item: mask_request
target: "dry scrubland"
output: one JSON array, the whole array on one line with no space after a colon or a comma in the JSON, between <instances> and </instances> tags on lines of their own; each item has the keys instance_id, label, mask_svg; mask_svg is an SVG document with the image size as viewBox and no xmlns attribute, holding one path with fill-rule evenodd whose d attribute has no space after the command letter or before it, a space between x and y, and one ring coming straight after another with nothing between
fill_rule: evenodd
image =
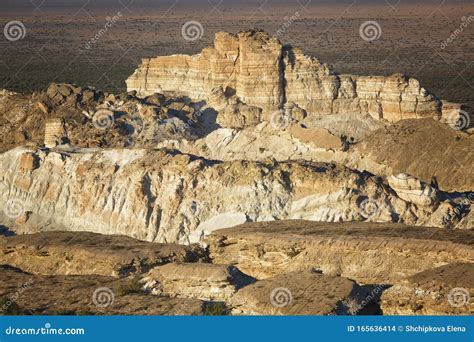
<instances>
[{"instance_id":1,"label":"dry scrubland","mask_svg":"<svg viewBox=\"0 0 474 342\"><path fill-rule=\"evenodd\" d=\"M241 6L229 4L225 1L214 9L208 4L196 9L185 3L179 3L170 9L173 1L162 1L145 9L133 1L128 10L118 3L105 9L88 5L81 11L79 5L60 10L44 7L42 13L33 11L31 5L22 10L11 9L0 13L2 23L14 19L23 21L28 32L24 40L14 42L0 39L0 86L17 91L28 91L44 87L52 81L91 85L103 90L117 92L125 89L124 81L134 70L142 58L177 53L197 53L204 47L212 45L214 33L221 30L235 32L248 27L260 27L273 34L289 19L298 12L297 18L280 37L282 42L302 47L305 53L316 56L342 73L389 75L398 72L406 73L418 79L442 99L474 105L474 70L473 25L469 26L443 51L440 46L461 24L462 18L474 15L474 5L449 3L409 4L400 3L395 9L386 4L375 6L347 3L337 6L310 4L304 9L295 0L293 5L273 4L272 0L263 5L251 3ZM188 20L199 20L205 29L201 40L190 43L181 37L181 26ZM359 27L365 20L376 20L382 27L381 39L366 43L359 35ZM115 25L88 50L83 47L104 25L107 17L112 17L120 11L123 15Z\"/></svg>"}]
</instances>

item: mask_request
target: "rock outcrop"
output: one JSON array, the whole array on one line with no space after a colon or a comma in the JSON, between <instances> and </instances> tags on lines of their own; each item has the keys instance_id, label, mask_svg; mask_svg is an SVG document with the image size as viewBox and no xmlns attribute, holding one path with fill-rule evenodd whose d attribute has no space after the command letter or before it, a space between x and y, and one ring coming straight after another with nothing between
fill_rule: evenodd
<instances>
[{"instance_id":1,"label":"rock outcrop","mask_svg":"<svg viewBox=\"0 0 474 342\"><path fill-rule=\"evenodd\" d=\"M251 221L263 221L293 218L323 221L395 221L416 222L415 207L399 198L377 178L333 164L302 162L266 163L235 161L229 162L215 162L168 150L49 150L17 148L0 155L2 196L0 203L5 218L13 220L26 211L31 213L29 220L23 225L13 227L18 232L30 232L51 227L72 231L89 231L106 234L121 234L147 241L188 243L197 241L209 231ZM20 169L20 161L25 153L34 155L39 166L33 171ZM376 202L376 211L368 207Z\"/></svg>"},{"instance_id":2,"label":"rock outcrop","mask_svg":"<svg viewBox=\"0 0 474 342\"><path fill-rule=\"evenodd\" d=\"M408 118L441 117L443 103L421 86L418 81L399 74L388 77L372 76L338 75L329 66L312 57L306 56L300 49L284 45L261 30L250 30L240 32L235 35L223 32L216 33L213 47L206 48L198 55L175 55L144 59L138 69L127 80L127 89L136 91L143 96L162 92L188 96L193 99L211 100L214 89L219 88L230 98L235 95L238 99L247 105L259 108L263 111L261 120L271 121L272 115L290 105L301 109L301 114L294 115L296 119L306 116L313 118L333 114L355 113L393 122ZM233 110L235 116L234 120L228 112L220 123L234 127L236 122L242 122L245 115Z\"/></svg>"},{"instance_id":3,"label":"rock outcrop","mask_svg":"<svg viewBox=\"0 0 474 342\"><path fill-rule=\"evenodd\" d=\"M327 223L303 221L277 221L267 222L249 223L235 227L216 231L206 238L209 245L210 256L213 262L234 265L243 272L258 279L273 277L286 272L316 269L326 275L343 276L354 280L361 284L392 284L406 277L428 269L449 263L474 261L473 230L451 231L438 229L389 224L347 223Z\"/></svg>"},{"instance_id":4,"label":"rock outcrop","mask_svg":"<svg viewBox=\"0 0 474 342\"><path fill-rule=\"evenodd\" d=\"M156 295L165 295L173 297L194 298L209 301L218 301L225 302L230 300L239 289L254 282L254 279L244 274L234 267L229 265L222 265L202 263L183 263L181 264L172 263L154 268L143 277L144 287L147 290Z\"/></svg>"},{"instance_id":5,"label":"rock outcrop","mask_svg":"<svg viewBox=\"0 0 474 342\"><path fill-rule=\"evenodd\" d=\"M181 262L205 260L205 253L196 246L186 246L171 244L159 244L139 241L123 236L104 235L84 232L80 233L66 232L45 232L7 237L0 236L0 264L7 264L33 274L50 275L96 275L121 277L136 273L143 273L156 266L171 262Z\"/></svg>"},{"instance_id":6,"label":"rock outcrop","mask_svg":"<svg viewBox=\"0 0 474 342\"><path fill-rule=\"evenodd\" d=\"M204 306L202 300L174 298L160 296L151 296L142 291L130 287L130 280L126 278L118 279L110 277L85 275L77 276L64 276L58 275L52 276L32 275L10 267L1 265L0 270L0 314L9 315L200 315L204 313Z\"/></svg>"},{"instance_id":7,"label":"rock outcrop","mask_svg":"<svg viewBox=\"0 0 474 342\"><path fill-rule=\"evenodd\" d=\"M328 276L309 271L292 272L259 281L244 288L238 292L232 300L232 313L238 315L333 315L337 314L342 315L353 314L351 308L360 306L363 298L363 290L351 280L342 277Z\"/></svg>"},{"instance_id":8,"label":"rock outcrop","mask_svg":"<svg viewBox=\"0 0 474 342\"><path fill-rule=\"evenodd\" d=\"M381 298L381 308L384 314L391 315L472 315L474 312L474 263L454 263L427 270L413 275L407 278L385 291Z\"/></svg>"}]
</instances>

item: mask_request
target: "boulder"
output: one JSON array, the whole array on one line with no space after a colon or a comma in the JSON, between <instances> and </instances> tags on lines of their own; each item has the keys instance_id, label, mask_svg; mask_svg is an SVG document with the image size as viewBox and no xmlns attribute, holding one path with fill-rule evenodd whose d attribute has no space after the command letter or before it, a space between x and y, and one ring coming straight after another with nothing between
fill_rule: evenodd
<instances>
[{"instance_id":1,"label":"boulder","mask_svg":"<svg viewBox=\"0 0 474 342\"><path fill-rule=\"evenodd\" d=\"M349 279L335 276L329 276L310 271L300 271L287 273L256 282L238 291L231 301L232 313L239 315L332 315L346 315L355 312L352 308L360 307L363 296L363 289Z\"/></svg>"},{"instance_id":2,"label":"boulder","mask_svg":"<svg viewBox=\"0 0 474 342\"><path fill-rule=\"evenodd\" d=\"M154 294L171 296L171 297L194 298L209 301L228 301L234 294L239 289L253 282L254 279L244 274L233 266L201 263L185 263L181 264L172 263L156 267L149 271L142 280L145 283L144 288L150 291Z\"/></svg>"}]
</instances>

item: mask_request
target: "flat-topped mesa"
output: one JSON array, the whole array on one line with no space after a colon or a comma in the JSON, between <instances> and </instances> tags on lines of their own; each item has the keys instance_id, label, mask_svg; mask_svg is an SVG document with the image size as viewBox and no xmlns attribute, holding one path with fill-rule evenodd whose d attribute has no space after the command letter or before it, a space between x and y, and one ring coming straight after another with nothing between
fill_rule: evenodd
<instances>
[{"instance_id":1,"label":"flat-topped mesa","mask_svg":"<svg viewBox=\"0 0 474 342\"><path fill-rule=\"evenodd\" d=\"M306 55L300 49L284 45L261 30L249 30L233 34L222 32L215 33L214 47L204 48L201 53L196 55L175 55L144 59L139 67L126 81L128 90L135 90L143 96L158 92L169 92L187 96L194 99L209 99L213 89L221 87L229 97L235 95L245 104L263 109L261 120L269 121L272 115L287 104L294 105L304 110L310 118L331 114L345 114L349 113L368 114L378 119L385 119L392 122L407 118L440 117L442 104L438 99L421 86L417 80L398 74L387 77L383 76L369 76L339 75L331 71L330 67L317 59Z\"/></svg>"}]
</instances>

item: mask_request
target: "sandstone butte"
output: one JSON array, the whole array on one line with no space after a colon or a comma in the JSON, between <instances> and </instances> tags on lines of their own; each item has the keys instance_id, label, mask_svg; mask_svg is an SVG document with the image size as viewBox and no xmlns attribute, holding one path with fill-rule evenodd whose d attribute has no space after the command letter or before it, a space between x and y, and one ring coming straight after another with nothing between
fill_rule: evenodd
<instances>
[{"instance_id":1,"label":"sandstone butte","mask_svg":"<svg viewBox=\"0 0 474 342\"><path fill-rule=\"evenodd\" d=\"M282 44L263 31L253 29L234 34L219 32L215 34L214 46L203 49L201 53L194 55L175 55L144 59L139 67L126 81L128 91L136 91L141 95L149 95L155 93L171 93L184 95L194 99L203 99L215 104L224 101L223 96L228 99L234 97L248 106L255 107L250 112L252 116L248 115L249 108L240 113L248 125L260 120L271 121L274 114L289 107L298 109L292 111L293 116L306 116L315 118L331 114L345 114L349 113L368 114L375 118L394 122L404 119L430 117L441 118L444 109L445 113L459 110L461 106L442 102L420 85L417 80L398 73L389 77L374 76L340 75L316 58L305 55L301 49ZM221 122L232 125L236 118L221 118ZM262 116L254 115L262 110Z\"/></svg>"}]
</instances>

